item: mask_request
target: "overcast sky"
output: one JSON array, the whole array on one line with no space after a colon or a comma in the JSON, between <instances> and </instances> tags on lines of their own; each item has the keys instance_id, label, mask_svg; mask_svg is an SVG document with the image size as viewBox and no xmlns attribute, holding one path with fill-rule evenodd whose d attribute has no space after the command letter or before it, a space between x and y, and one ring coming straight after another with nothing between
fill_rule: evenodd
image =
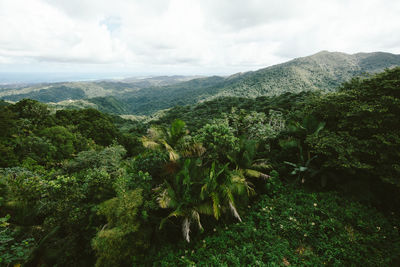
<instances>
[{"instance_id":1,"label":"overcast sky","mask_svg":"<svg viewBox=\"0 0 400 267\"><path fill-rule=\"evenodd\" d=\"M286 61L296 57L306 56L322 50L339 51L348 53L382 51L400 54L400 1L396 0L252 0L60 0L0 0L0 71L59 72L127 72L141 74L229 74L241 71L253 70Z\"/></svg>"}]
</instances>

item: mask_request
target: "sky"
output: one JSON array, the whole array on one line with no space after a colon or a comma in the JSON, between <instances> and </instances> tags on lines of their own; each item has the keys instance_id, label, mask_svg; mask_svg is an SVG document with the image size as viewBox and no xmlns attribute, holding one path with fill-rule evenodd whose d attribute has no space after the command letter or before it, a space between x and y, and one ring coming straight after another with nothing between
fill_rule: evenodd
<instances>
[{"instance_id":1,"label":"sky","mask_svg":"<svg viewBox=\"0 0 400 267\"><path fill-rule=\"evenodd\" d=\"M69 0L0 0L0 72L60 72L83 73L129 73L139 75L171 75L175 74L194 75L230 74L257 69L287 61L297 57L307 56L325 50L349 53L382 51L400 54L400 1L394 0L274 0Z\"/></svg>"}]
</instances>

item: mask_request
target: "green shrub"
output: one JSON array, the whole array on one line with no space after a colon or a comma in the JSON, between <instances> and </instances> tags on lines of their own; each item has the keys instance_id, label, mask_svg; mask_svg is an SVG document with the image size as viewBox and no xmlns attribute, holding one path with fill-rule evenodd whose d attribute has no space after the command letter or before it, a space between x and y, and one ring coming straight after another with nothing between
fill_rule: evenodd
<instances>
[{"instance_id":1,"label":"green shrub","mask_svg":"<svg viewBox=\"0 0 400 267\"><path fill-rule=\"evenodd\" d=\"M365 206L345 199L335 192L313 193L294 188L287 188L274 198L264 195L251 210L243 222L216 228L216 233L196 242L189 246L181 243L175 246L167 246L155 255L155 266L184 266L188 265L205 266L280 266L289 264L295 266L320 266L324 265L343 266L392 266L399 262L400 248L400 237L397 229L400 223L398 215L388 218L374 208Z\"/></svg>"},{"instance_id":2,"label":"green shrub","mask_svg":"<svg viewBox=\"0 0 400 267\"><path fill-rule=\"evenodd\" d=\"M0 217L0 266L8 266L17 265L22 263L26 261L29 256L33 246L34 246L34 238L26 238L25 234L20 234L12 228L9 222L10 216L8 215L5 217Z\"/></svg>"}]
</instances>

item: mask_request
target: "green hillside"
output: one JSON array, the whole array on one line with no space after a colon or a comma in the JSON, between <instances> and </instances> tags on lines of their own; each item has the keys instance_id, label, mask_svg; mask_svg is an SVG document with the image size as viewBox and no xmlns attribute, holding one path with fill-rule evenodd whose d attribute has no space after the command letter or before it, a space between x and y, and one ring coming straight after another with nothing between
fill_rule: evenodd
<instances>
[{"instance_id":1,"label":"green hillside","mask_svg":"<svg viewBox=\"0 0 400 267\"><path fill-rule=\"evenodd\" d=\"M106 113L117 114L127 114L128 112L126 105L125 105L119 101L114 97L110 96L106 96L108 97L103 97L91 98L87 100L91 103L94 103L97 107L97 109L101 111Z\"/></svg>"},{"instance_id":2,"label":"green hillside","mask_svg":"<svg viewBox=\"0 0 400 267\"><path fill-rule=\"evenodd\" d=\"M147 88L124 94L119 100L127 104L131 113L138 114L150 114L158 110L180 105L191 104L223 96L248 97L269 96L278 95L286 92L297 93L304 91L322 91L327 92L334 91L339 85L355 76L382 71L386 68L390 68L400 65L400 55L379 52L373 53L360 53L351 55L343 53L322 51L314 55L295 59L285 63L258 70L253 72L239 73L225 78L219 77L212 77L193 80L169 86L156 88Z\"/></svg>"},{"instance_id":3,"label":"green hillside","mask_svg":"<svg viewBox=\"0 0 400 267\"><path fill-rule=\"evenodd\" d=\"M122 80L108 80L73 82L64 82L22 85L16 84L12 84L0 86L0 98L15 101L25 98L33 99L44 102L57 102L72 99L78 99L99 97L114 96L137 91L143 88L167 86L191 80L195 78L199 78L199 76L154 76L156 77L140 78L129 78Z\"/></svg>"},{"instance_id":4,"label":"green hillside","mask_svg":"<svg viewBox=\"0 0 400 267\"><path fill-rule=\"evenodd\" d=\"M82 89L78 88L73 88L61 85L63 86L53 87L49 89L43 89L38 91L34 91L29 93L18 94L14 95L4 96L3 99L11 101L18 101L23 99L28 98L36 100L43 102L57 102L72 99L70 100L75 100L79 99L86 98L86 94Z\"/></svg>"},{"instance_id":5,"label":"green hillside","mask_svg":"<svg viewBox=\"0 0 400 267\"><path fill-rule=\"evenodd\" d=\"M315 91L332 92L342 83L356 76L365 75L369 73L376 73L400 65L400 55L380 52L351 54L323 51L313 55L294 59L288 62L253 71L235 74L228 77L215 76L200 78L193 76L162 76L150 78L132 78L121 81L76 82L34 86L25 88L13 89L1 89L0 97L6 100L17 101L24 98L29 98L44 102L57 102L67 100L79 100L84 99L95 104L99 110L116 114L150 115L160 110L168 109L175 106L191 105L221 97L240 97L253 98L263 96L276 96L287 92L296 93L307 91ZM60 103L59 107L64 105L69 103Z\"/></svg>"},{"instance_id":6,"label":"green hillside","mask_svg":"<svg viewBox=\"0 0 400 267\"><path fill-rule=\"evenodd\" d=\"M223 89L226 85L227 81L223 77L214 76L210 77L197 79L169 86L145 88L136 92L123 94L122 96L117 97L120 101L128 105L129 112L135 114L150 114L160 110L169 108L173 106L179 105L194 104L202 100L208 99L215 95L218 91Z\"/></svg>"},{"instance_id":7,"label":"green hillside","mask_svg":"<svg viewBox=\"0 0 400 267\"><path fill-rule=\"evenodd\" d=\"M388 53L362 53L351 55L343 53L322 51L314 55L306 57L298 58L288 62L245 74L243 78L239 82L225 88L217 94L227 96L241 96L252 97L266 95L277 95L286 92L297 93L303 91L311 91L315 90L332 91L345 81L349 81L352 77L368 73L374 73L382 71L386 68L390 68L400 65L400 55L395 55Z\"/></svg>"}]
</instances>

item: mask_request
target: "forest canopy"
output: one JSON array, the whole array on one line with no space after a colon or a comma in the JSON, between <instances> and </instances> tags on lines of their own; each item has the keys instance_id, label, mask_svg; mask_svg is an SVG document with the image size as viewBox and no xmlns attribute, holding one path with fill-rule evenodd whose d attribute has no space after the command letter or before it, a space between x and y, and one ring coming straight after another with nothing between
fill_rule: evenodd
<instances>
[{"instance_id":1,"label":"forest canopy","mask_svg":"<svg viewBox=\"0 0 400 267\"><path fill-rule=\"evenodd\" d=\"M337 91L323 94L318 92L288 93L276 96L252 98L223 97L191 106L175 106L157 119L149 122L127 120L92 109L68 110L55 110L35 100L24 99L14 104L0 104L0 265L51 266L183 266L192 265L261 266L269 263L277 265L341 265L394 266L400 264L400 212L400 68L393 68L373 76L353 79L341 85Z\"/></svg>"}]
</instances>

